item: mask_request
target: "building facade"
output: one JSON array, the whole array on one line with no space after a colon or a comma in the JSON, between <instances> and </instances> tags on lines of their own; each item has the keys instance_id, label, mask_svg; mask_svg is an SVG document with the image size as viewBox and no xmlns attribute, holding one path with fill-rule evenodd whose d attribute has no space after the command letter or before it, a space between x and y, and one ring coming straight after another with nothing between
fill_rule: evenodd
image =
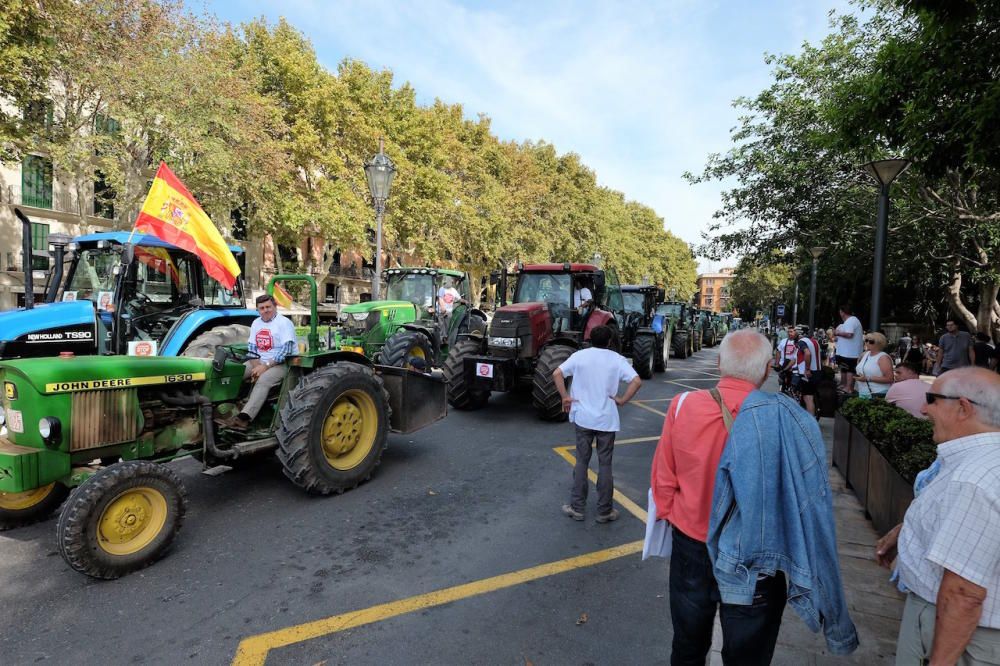
<instances>
[{"instance_id":1,"label":"building facade","mask_svg":"<svg viewBox=\"0 0 1000 666\"><path fill-rule=\"evenodd\" d=\"M697 289L695 300L697 307L711 310L720 313L730 312L732 308L729 287L734 275L735 268L723 268L718 272L699 274L697 278Z\"/></svg>"}]
</instances>

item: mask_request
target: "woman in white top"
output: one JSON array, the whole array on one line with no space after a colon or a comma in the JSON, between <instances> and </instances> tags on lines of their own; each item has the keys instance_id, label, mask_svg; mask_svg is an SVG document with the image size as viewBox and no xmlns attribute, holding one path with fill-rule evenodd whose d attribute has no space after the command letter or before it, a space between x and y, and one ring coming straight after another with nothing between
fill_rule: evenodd
<instances>
[{"instance_id":1,"label":"woman in white top","mask_svg":"<svg viewBox=\"0 0 1000 666\"><path fill-rule=\"evenodd\" d=\"M864 335L864 351L857 364L856 385L860 397L885 396L893 382L893 366L891 357L883 351L887 345L887 340L882 334L874 332Z\"/></svg>"}]
</instances>

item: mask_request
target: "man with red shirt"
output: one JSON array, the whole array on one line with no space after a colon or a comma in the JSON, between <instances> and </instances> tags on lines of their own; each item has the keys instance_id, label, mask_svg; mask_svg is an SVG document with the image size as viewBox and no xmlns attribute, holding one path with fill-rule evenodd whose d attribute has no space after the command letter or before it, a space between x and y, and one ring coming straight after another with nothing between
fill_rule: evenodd
<instances>
[{"instance_id":1,"label":"man with red shirt","mask_svg":"<svg viewBox=\"0 0 1000 666\"><path fill-rule=\"evenodd\" d=\"M669 590L673 635L671 664L704 664L711 646L714 617L718 608L724 637L722 656L725 663L768 664L771 660L786 599L785 581L782 574L758 579L752 606L722 604L706 544L717 467L727 439L730 426L745 398L764 383L771 365L771 345L763 335L748 328L728 334L723 340L719 355L720 380L715 389L688 392L675 397L668 410L660 440L652 462L651 486L657 510L657 518L667 520L673 527Z\"/></svg>"}]
</instances>

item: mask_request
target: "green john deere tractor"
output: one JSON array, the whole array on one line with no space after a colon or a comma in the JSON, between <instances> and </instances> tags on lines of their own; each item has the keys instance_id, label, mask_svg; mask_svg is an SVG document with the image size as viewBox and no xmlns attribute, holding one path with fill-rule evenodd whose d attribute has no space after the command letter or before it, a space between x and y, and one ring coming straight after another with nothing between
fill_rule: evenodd
<instances>
[{"instance_id":1,"label":"green john deere tractor","mask_svg":"<svg viewBox=\"0 0 1000 666\"><path fill-rule=\"evenodd\" d=\"M424 268L394 268L383 271L386 285L386 299L345 306L340 315L341 327L339 342L341 349L356 351L383 365L428 371L441 363L460 334L482 335L486 329L486 315L481 311L469 306L470 279L467 273L446 269ZM450 287L459 293L450 316L443 311L438 296L440 290Z\"/></svg>"},{"instance_id":2,"label":"green john deere tractor","mask_svg":"<svg viewBox=\"0 0 1000 666\"><path fill-rule=\"evenodd\" d=\"M699 336L694 335L693 307L687 303L673 301L658 304L656 310L656 315L664 320L671 322L673 326L670 341L670 348L676 358L688 358L700 348L696 340Z\"/></svg>"},{"instance_id":3,"label":"green john deere tractor","mask_svg":"<svg viewBox=\"0 0 1000 666\"><path fill-rule=\"evenodd\" d=\"M275 280L306 281L311 288L313 317L307 348L285 360L289 372L246 431L216 424L239 409L250 388L244 378L244 362L255 356L244 345L217 346L214 358L102 356L42 358L0 362L4 432L0 439L0 527L8 528L44 519L62 504L57 527L58 550L74 570L97 578L112 579L148 565L166 553L181 526L187 504L184 486L167 462L189 454L208 467L236 465L249 456L275 451L287 477L306 492L324 495L343 493L369 478L381 460L389 432L411 432L442 418L446 412L445 383L433 376L400 368L379 366L353 351L320 351L316 327L316 284L311 276L278 275L270 281L269 293Z\"/></svg>"}]
</instances>

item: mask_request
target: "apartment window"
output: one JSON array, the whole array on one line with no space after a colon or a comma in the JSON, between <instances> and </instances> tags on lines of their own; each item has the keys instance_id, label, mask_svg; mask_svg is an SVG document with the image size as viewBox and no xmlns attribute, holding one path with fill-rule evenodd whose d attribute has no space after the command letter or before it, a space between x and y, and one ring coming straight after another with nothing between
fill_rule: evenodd
<instances>
[{"instance_id":1,"label":"apartment window","mask_svg":"<svg viewBox=\"0 0 1000 666\"><path fill-rule=\"evenodd\" d=\"M120 132L120 123L112 117L99 113L94 115L95 133L106 135L113 135Z\"/></svg>"},{"instance_id":2,"label":"apartment window","mask_svg":"<svg viewBox=\"0 0 1000 666\"><path fill-rule=\"evenodd\" d=\"M339 302L340 296L340 290L339 285L327 282L325 286L325 297L324 301L327 303L334 303Z\"/></svg>"},{"instance_id":3,"label":"apartment window","mask_svg":"<svg viewBox=\"0 0 1000 666\"><path fill-rule=\"evenodd\" d=\"M48 246L48 240L50 225L39 223L31 223L31 246L33 251L32 262L32 270L40 270L44 271L49 269ZM44 253L45 256L35 256L36 252Z\"/></svg>"},{"instance_id":4,"label":"apartment window","mask_svg":"<svg viewBox=\"0 0 1000 666\"><path fill-rule=\"evenodd\" d=\"M50 135L53 123L53 101L46 99L30 101L23 111L23 119L30 129L46 136Z\"/></svg>"},{"instance_id":5,"label":"apartment window","mask_svg":"<svg viewBox=\"0 0 1000 666\"><path fill-rule=\"evenodd\" d=\"M22 194L21 198L22 204L35 207L48 209L52 209L53 175L53 169L51 160L35 155L25 155L22 164Z\"/></svg>"},{"instance_id":6,"label":"apartment window","mask_svg":"<svg viewBox=\"0 0 1000 666\"><path fill-rule=\"evenodd\" d=\"M114 219L114 206L115 192L109 184L105 175L101 170L95 171L94 190L94 204L93 211L95 216L111 219Z\"/></svg>"}]
</instances>

